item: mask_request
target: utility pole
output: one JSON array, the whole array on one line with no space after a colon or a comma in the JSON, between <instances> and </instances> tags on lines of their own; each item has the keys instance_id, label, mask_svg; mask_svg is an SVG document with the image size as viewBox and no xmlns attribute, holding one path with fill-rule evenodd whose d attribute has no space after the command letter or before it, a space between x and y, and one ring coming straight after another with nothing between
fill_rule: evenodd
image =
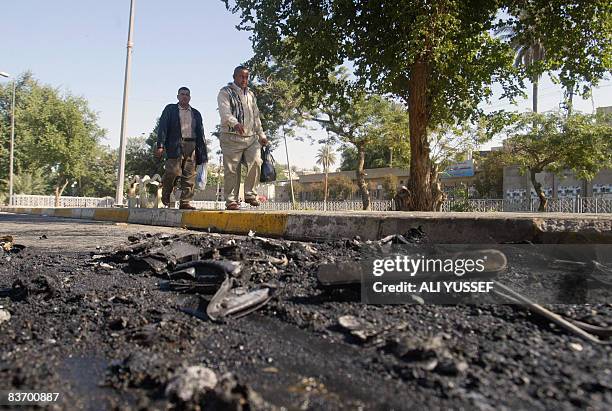
<instances>
[{"instance_id":1,"label":"utility pole","mask_svg":"<svg viewBox=\"0 0 612 411\"><path fill-rule=\"evenodd\" d=\"M293 184L291 172L291 168L289 158L287 144L286 135L286 131L284 127L283 130L283 134L286 153L287 164L289 177L291 196L292 207L295 207L295 201Z\"/></svg>"},{"instance_id":2,"label":"utility pole","mask_svg":"<svg viewBox=\"0 0 612 411\"><path fill-rule=\"evenodd\" d=\"M119 166L115 204L118 206L123 206L123 196L125 173L125 160L127 139L126 138L126 128L128 108L128 98L131 64L131 57L133 45L132 38L133 34L134 12L135 0L131 0L127 47L126 61L124 82L123 99L123 104L120 137Z\"/></svg>"},{"instance_id":3,"label":"utility pole","mask_svg":"<svg viewBox=\"0 0 612 411\"><path fill-rule=\"evenodd\" d=\"M10 171L9 176L9 206L13 205L12 202L13 193L14 185L14 145L15 121L15 105L16 83L16 79L13 79L12 99L11 122L10 152L9 167Z\"/></svg>"},{"instance_id":4,"label":"utility pole","mask_svg":"<svg viewBox=\"0 0 612 411\"><path fill-rule=\"evenodd\" d=\"M15 120L15 105L16 83L16 78L13 78L12 93L11 116L11 128L10 143L9 166L9 193L8 206L12 205L13 189L13 182L14 160L14 142ZM7 78L12 76L5 72L0 72L0 76Z\"/></svg>"},{"instance_id":5,"label":"utility pole","mask_svg":"<svg viewBox=\"0 0 612 411\"><path fill-rule=\"evenodd\" d=\"M220 150L216 152L219 156L219 162L217 178L216 194L215 199L216 199L215 204L215 209L217 208L217 204L220 200L220 194L219 190L220 186L221 172L223 166L222 163L222 151Z\"/></svg>"}]
</instances>

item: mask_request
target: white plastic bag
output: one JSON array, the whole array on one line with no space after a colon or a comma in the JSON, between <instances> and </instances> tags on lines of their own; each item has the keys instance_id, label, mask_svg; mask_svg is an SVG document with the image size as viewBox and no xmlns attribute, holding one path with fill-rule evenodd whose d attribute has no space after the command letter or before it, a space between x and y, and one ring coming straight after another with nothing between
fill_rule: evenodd
<instances>
[{"instance_id":1,"label":"white plastic bag","mask_svg":"<svg viewBox=\"0 0 612 411\"><path fill-rule=\"evenodd\" d=\"M196 189L203 190L206 188L207 176L207 163L203 163L197 166L197 170L195 186Z\"/></svg>"}]
</instances>

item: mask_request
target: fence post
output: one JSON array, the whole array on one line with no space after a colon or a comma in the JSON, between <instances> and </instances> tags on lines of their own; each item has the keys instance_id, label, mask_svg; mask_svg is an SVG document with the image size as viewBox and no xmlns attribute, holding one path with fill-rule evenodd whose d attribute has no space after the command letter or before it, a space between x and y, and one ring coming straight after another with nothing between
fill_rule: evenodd
<instances>
[{"instance_id":1,"label":"fence post","mask_svg":"<svg viewBox=\"0 0 612 411\"><path fill-rule=\"evenodd\" d=\"M574 212L579 213L580 211L580 199L579 197L575 197L574 200Z\"/></svg>"}]
</instances>

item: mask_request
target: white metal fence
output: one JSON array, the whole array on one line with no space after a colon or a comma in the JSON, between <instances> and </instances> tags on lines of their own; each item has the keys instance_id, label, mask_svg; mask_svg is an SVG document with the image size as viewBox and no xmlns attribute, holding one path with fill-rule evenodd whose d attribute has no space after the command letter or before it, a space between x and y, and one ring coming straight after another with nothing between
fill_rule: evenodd
<instances>
[{"instance_id":1,"label":"white metal fence","mask_svg":"<svg viewBox=\"0 0 612 411\"><path fill-rule=\"evenodd\" d=\"M441 211L466 211L489 212L537 212L539 205L539 200L534 198L529 199L480 199L458 200L451 200L444 202ZM568 198L548 199L546 212L583 213L612 213L612 198L594 197L577 197L573 198Z\"/></svg>"},{"instance_id":2,"label":"white metal fence","mask_svg":"<svg viewBox=\"0 0 612 411\"><path fill-rule=\"evenodd\" d=\"M495 212L537 212L539 203L538 199L524 200L478 199L471 199L467 200L450 200L443 203L441 211L445 212L456 211ZM289 202L266 202L257 207L252 207L245 203L241 204L241 209L252 209L276 211L303 210L324 211L357 211L362 210L362 201L328 201L325 209L323 201L304 201L293 204ZM547 212L582 213L612 213L612 198L580 198L548 199ZM371 204L371 211L389 211L394 210L394 200L373 200ZM201 201L192 203L198 208L207 209L225 209L225 202Z\"/></svg>"},{"instance_id":3,"label":"white metal fence","mask_svg":"<svg viewBox=\"0 0 612 411\"><path fill-rule=\"evenodd\" d=\"M513 200L491 199L470 199L466 200L448 200L443 203L441 211L512 212L537 212L539 203L538 199ZM281 211L297 210L330 211L357 211L362 210L362 201L328 201L326 207L322 201L287 202L276 202L270 201L262 203L259 207L252 207L246 203L242 203L242 209ZM581 213L612 213L612 198L591 197L548 199L547 212ZM113 207L114 199L110 197L101 198L83 197L60 197L60 207ZM25 207L55 207L55 196L23 195L13 195L11 205ZM225 209L225 203L221 201L193 201L192 203L197 209L220 210ZM394 209L393 200L373 200L371 204L371 211L389 211Z\"/></svg>"},{"instance_id":4,"label":"white metal fence","mask_svg":"<svg viewBox=\"0 0 612 411\"><path fill-rule=\"evenodd\" d=\"M362 201L328 201L326 207L322 201L311 201L297 202L293 204L290 202L270 202L263 202L257 207L253 207L246 203L241 203L241 209L259 210L268 211L281 211L300 210L325 211L356 211L362 209ZM225 210L225 201L192 201L191 204L199 209ZM393 210L393 204L390 199L389 201L372 201L371 204L372 211L388 211Z\"/></svg>"},{"instance_id":5,"label":"white metal fence","mask_svg":"<svg viewBox=\"0 0 612 411\"><path fill-rule=\"evenodd\" d=\"M63 196L59 198L59 207L112 207L114 204L114 199L110 197L101 198L87 197L73 197ZM55 196L31 195L13 195L10 203L12 206L25 207L43 207L50 208L55 207Z\"/></svg>"}]
</instances>

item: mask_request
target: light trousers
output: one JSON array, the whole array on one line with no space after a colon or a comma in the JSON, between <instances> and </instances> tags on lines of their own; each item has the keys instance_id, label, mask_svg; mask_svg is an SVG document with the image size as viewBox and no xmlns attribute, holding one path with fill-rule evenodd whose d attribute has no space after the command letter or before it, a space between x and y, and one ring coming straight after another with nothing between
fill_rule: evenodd
<instances>
[{"instance_id":1,"label":"light trousers","mask_svg":"<svg viewBox=\"0 0 612 411\"><path fill-rule=\"evenodd\" d=\"M238 197L240 188L240 162L246 163L247 170L244 185L244 190L245 200L253 199L257 198L256 186L259 182L262 162L260 150L261 150L257 135L249 136L243 136L226 133L221 133L220 138L220 144L223 155L224 171L224 195L226 204L239 201Z\"/></svg>"}]
</instances>

